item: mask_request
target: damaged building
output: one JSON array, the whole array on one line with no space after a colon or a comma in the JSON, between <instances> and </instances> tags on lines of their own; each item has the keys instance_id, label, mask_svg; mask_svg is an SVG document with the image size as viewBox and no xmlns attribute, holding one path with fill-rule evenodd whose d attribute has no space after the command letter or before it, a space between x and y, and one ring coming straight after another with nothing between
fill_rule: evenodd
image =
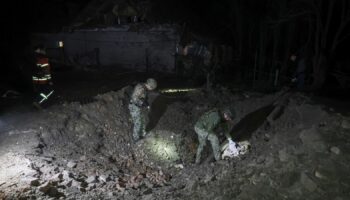
<instances>
[{"instance_id":1,"label":"damaged building","mask_svg":"<svg viewBox=\"0 0 350 200\"><path fill-rule=\"evenodd\" d=\"M91 1L69 26L64 27L62 31L57 33L39 33L33 34L32 41L33 45L41 43L46 47L47 52L53 63L59 65L82 66L94 68L113 67L123 68L142 71L159 71L171 73L175 73L175 51L179 38L174 25L167 24L159 25L147 25L141 20L145 20L143 10L138 11L130 5L125 3L119 4L123 1Z\"/></svg>"}]
</instances>

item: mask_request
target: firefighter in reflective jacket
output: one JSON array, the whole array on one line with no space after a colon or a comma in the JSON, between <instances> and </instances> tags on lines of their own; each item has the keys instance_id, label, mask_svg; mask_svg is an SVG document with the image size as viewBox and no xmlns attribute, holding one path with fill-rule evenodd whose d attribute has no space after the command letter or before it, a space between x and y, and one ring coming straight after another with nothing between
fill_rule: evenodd
<instances>
[{"instance_id":1,"label":"firefighter in reflective jacket","mask_svg":"<svg viewBox=\"0 0 350 200\"><path fill-rule=\"evenodd\" d=\"M34 92L37 94L33 103L37 108L41 108L41 105L44 104L53 93L54 91L52 87L53 84L51 76L50 66L48 57L46 56L46 52L44 48L41 46L39 46L35 48L35 53L36 63L35 72L32 77L33 82Z\"/></svg>"}]
</instances>

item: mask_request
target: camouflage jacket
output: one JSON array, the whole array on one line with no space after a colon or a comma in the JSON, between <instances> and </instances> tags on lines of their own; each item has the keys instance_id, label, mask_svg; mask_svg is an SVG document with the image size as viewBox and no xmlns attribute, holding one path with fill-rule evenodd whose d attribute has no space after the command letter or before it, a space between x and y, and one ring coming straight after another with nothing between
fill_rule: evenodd
<instances>
[{"instance_id":1,"label":"camouflage jacket","mask_svg":"<svg viewBox=\"0 0 350 200\"><path fill-rule=\"evenodd\" d=\"M228 123L223 122L223 120L218 109L213 109L209 111L208 111L201 116L197 122L196 121L195 127L209 131L216 131L217 129L221 129L220 131L224 132L224 133L227 138L231 138L230 133L230 131Z\"/></svg>"},{"instance_id":2,"label":"camouflage jacket","mask_svg":"<svg viewBox=\"0 0 350 200\"><path fill-rule=\"evenodd\" d=\"M131 96L131 100L130 103L132 103L140 107L142 106L146 106L147 104L147 90L145 86L145 85L140 83L136 85Z\"/></svg>"}]
</instances>

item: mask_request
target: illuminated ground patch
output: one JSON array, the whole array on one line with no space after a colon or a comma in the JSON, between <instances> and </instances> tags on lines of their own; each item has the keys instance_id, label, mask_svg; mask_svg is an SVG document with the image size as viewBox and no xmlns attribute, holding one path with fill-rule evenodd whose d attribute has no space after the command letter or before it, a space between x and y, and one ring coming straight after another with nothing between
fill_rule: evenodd
<instances>
[{"instance_id":1,"label":"illuminated ground patch","mask_svg":"<svg viewBox=\"0 0 350 200\"><path fill-rule=\"evenodd\" d=\"M144 156L148 158L153 162L156 164L166 165L168 166L174 163L179 160L180 160L180 154L179 156L178 146L180 139L176 134L170 131L160 130L154 132L149 134L142 142L140 146L144 151Z\"/></svg>"}]
</instances>

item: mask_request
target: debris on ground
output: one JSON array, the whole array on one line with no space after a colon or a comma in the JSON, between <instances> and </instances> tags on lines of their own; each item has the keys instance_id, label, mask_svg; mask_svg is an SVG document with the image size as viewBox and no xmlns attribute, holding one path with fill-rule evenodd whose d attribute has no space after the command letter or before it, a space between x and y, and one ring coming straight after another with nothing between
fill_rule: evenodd
<instances>
[{"instance_id":1,"label":"debris on ground","mask_svg":"<svg viewBox=\"0 0 350 200\"><path fill-rule=\"evenodd\" d=\"M120 90L98 95L89 103L83 104L76 102L53 106L32 118L30 123L1 134L0 143L0 199L344 199L348 199L350 188L350 159L349 118L340 114L328 112L321 105L317 105L306 95L299 93L289 93L287 98L281 100L279 94L264 94L252 92L234 93L224 87L208 98L208 94L200 89L179 95L151 93L152 107L148 122L151 126L145 138L134 144L131 134L132 126L127 106L130 87L126 87ZM233 158L213 162L210 158L211 152L209 147L205 153L209 159L200 165L193 165L197 146L197 137L192 127L201 114L214 105L230 105L235 108L237 115L237 125L232 134L239 147L240 155ZM223 144L225 137L218 137Z\"/></svg>"}]
</instances>

